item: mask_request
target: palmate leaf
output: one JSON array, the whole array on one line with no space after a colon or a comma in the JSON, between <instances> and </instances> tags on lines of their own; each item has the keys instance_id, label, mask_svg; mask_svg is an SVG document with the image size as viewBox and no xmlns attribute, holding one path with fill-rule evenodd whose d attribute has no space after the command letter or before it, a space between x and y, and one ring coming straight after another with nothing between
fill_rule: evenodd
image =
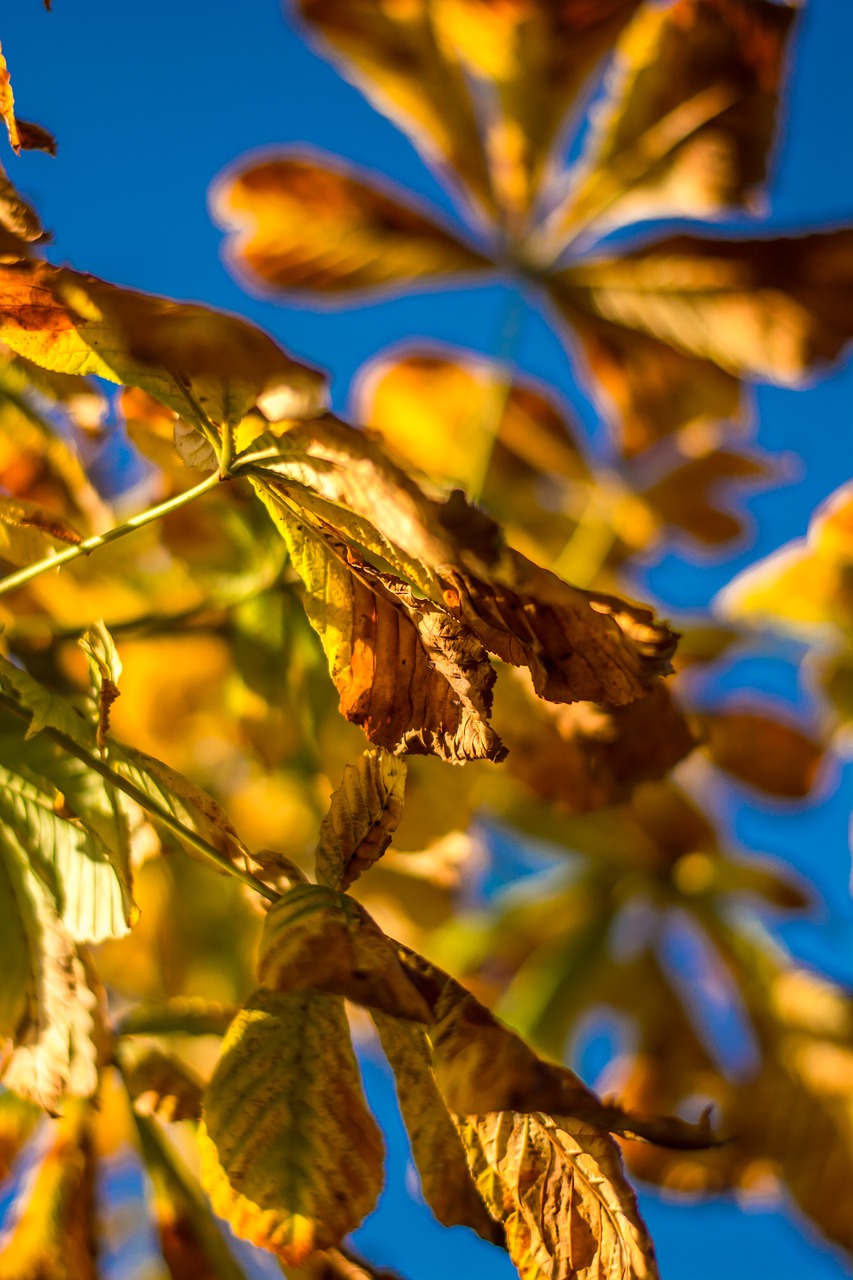
<instances>
[{"instance_id":1,"label":"palmate leaf","mask_svg":"<svg viewBox=\"0 0 853 1280\"><path fill-rule=\"evenodd\" d=\"M389 845L401 817L406 774L405 762L380 749L366 751L356 765L347 765L340 785L332 795L329 810L322 823L315 858L318 883L346 891L357 878L380 858Z\"/></svg>"},{"instance_id":2,"label":"palmate leaf","mask_svg":"<svg viewBox=\"0 0 853 1280\"><path fill-rule=\"evenodd\" d=\"M229 234L227 256L233 270L253 291L310 290L325 296L421 283L454 283L458 274L492 270L489 260L441 226L435 215L420 210L403 194L383 190L366 175L359 177L343 168L340 161L297 153L268 158L222 176L212 194L213 214Z\"/></svg>"},{"instance_id":3,"label":"palmate leaf","mask_svg":"<svg viewBox=\"0 0 853 1280\"><path fill-rule=\"evenodd\" d=\"M209 424L235 424L261 399L282 387L299 392L307 412L314 412L325 401L323 376L290 358L268 335L235 317L193 304L184 304L111 285L95 278L41 262L0 268L0 339L15 351L50 370L74 374L90 374L144 389L195 427L205 429Z\"/></svg>"},{"instance_id":4,"label":"palmate leaf","mask_svg":"<svg viewBox=\"0 0 853 1280\"><path fill-rule=\"evenodd\" d=\"M522 1280L551 1280L552 1276L574 1280L657 1280L658 1274L652 1243L638 1210L635 1196L625 1178L618 1146L608 1134L568 1118L537 1113L520 1115L505 1111L483 1115L459 1116L457 1122L476 1185L489 1211L505 1227L507 1248Z\"/></svg>"},{"instance_id":5,"label":"palmate leaf","mask_svg":"<svg viewBox=\"0 0 853 1280\"><path fill-rule=\"evenodd\" d=\"M98 1280L95 1196L96 1159L91 1128L91 1113L87 1104L72 1104L61 1119L53 1121L50 1144L38 1170L34 1185L27 1186L25 1202L13 1206L12 1213L20 1212L0 1251L0 1279L5 1280Z\"/></svg>"},{"instance_id":6,"label":"palmate leaf","mask_svg":"<svg viewBox=\"0 0 853 1280\"><path fill-rule=\"evenodd\" d=\"M379 1132L365 1105L341 998L310 991L287 995L259 990L238 1015L227 1036L204 1100L204 1116L199 1135L202 1181L216 1212L227 1219L236 1234L276 1253L286 1263L298 1265L316 1250L335 1246L373 1209L382 1186L382 1144Z\"/></svg>"},{"instance_id":7,"label":"palmate leaf","mask_svg":"<svg viewBox=\"0 0 853 1280\"><path fill-rule=\"evenodd\" d=\"M565 202L553 220L555 237L565 238L590 227L597 231L644 218L713 217L730 206L753 203L754 193L766 177L768 153L773 141L786 44L791 37L796 9L766 0L680 0L669 7L645 5L616 46L605 105L600 109Z\"/></svg>"}]
</instances>

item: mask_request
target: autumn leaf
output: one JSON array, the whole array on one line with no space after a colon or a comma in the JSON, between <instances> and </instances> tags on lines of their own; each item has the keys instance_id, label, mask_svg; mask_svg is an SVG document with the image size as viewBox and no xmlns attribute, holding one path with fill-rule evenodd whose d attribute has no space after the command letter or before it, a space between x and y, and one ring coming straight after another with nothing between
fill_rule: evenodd
<instances>
[{"instance_id":1,"label":"autumn leaf","mask_svg":"<svg viewBox=\"0 0 853 1280\"><path fill-rule=\"evenodd\" d=\"M201 1115L203 1084L199 1077L176 1056L151 1046L137 1046L123 1038L118 1053L122 1079L137 1116L156 1117L167 1124L187 1119L197 1120Z\"/></svg>"},{"instance_id":2,"label":"autumn leaf","mask_svg":"<svg viewBox=\"0 0 853 1280\"><path fill-rule=\"evenodd\" d=\"M635 1195L626 1181L617 1144L610 1136L569 1118L536 1112L522 1115L503 1112L459 1116L457 1122L476 1184L490 1213L505 1227L507 1248L522 1280L541 1280L562 1275L580 1280L600 1280L617 1275L627 1280L658 1280L653 1244L638 1211Z\"/></svg>"},{"instance_id":3,"label":"autumn leaf","mask_svg":"<svg viewBox=\"0 0 853 1280\"><path fill-rule=\"evenodd\" d=\"M706 749L713 763L739 780L768 795L790 799L803 799L813 790L825 753L823 743L774 714L752 707L732 706L695 714L691 720L705 740Z\"/></svg>"},{"instance_id":4,"label":"autumn leaf","mask_svg":"<svg viewBox=\"0 0 853 1280\"><path fill-rule=\"evenodd\" d=\"M744 535L746 521L740 513L728 510L726 500L734 491L736 481L740 485L766 485L779 472L771 460L726 448L719 448L707 453L681 461L647 488L641 495L666 526L687 534L703 546L718 547Z\"/></svg>"},{"instance_id":5,"label":"autumn leaf","mask_svg":"<svg viewBox=\"0 0 853 1280\"><path fill-rule=\"evenodd\" d=\"M502 1243L502 1233L489 1216L474 1188L459 1135L435 1079L429 1042L423 1029L411 1023L373 1010L373 1014L383 1049L394 1072L397 1095L410 1140L423 1195L438 1220L446 1226L463 1225L471 1227L484 1238L494 1243Z\"/></svg>"},{"instance_id":6,"label":"autumn leaf","mask_svg":"<svg viewBox=\"0 0 853 1280\"><path fill-rule=\"evenodd\" d=\"M404 196L394 195L345 171L340 162L294 154L268 159L221 178L211 197L215 216L230 236L227 253L232 268L254 291L309 290L333 296L341 292L373 290L417 282L429 284L454 283L458 274L491 270L489 261L440 225L433 216L419 210Z\"/></svg>"},{"instance_id":7,"label":"autumn leaf","mask_svg":"<svg viewBox=\"0 0 853 1280\"><path fill-rule=\"evenodd\" d=\"M117 1029L121 1036L141 1035L146 1036L177 1035L224 1035L238 1011L236 1007L201 997L187 996L176 996L162 1001L142 1003L125 1012L117 1021Z\"/></svg>"},{"instance_id":8,"label":"autumn leaf","mask_svg":"<svg viewBox=\"0 0 853 1280\"><path fill-rule=\"evenodd\" d=\"M347 765L339 788L332 794L329 811L323 820L315 857L318 883L344 891L384 853L390 843L401 816L406 773L405 762L380 749L366 751L356 765Z\"/></svg>"},{"instance_id":9,"label":"autumn leaf","mask_svg":"<svg viewBox=\"0 0 853 1280\"><path fill-rule=\"evenodd\" d=\"M38 1168L34 1185L27 1189L25 1201L0 1251L0 1279L20 1280L24 1277L49 1276L51 1280L98 1280L95 1198L96 1159L93 1145L89 1107L84 1104L70 1105L65 1116L52 1122L49 1146Z\"/></svg>"},{"instance_id":10,"label":"autumn leaf","mask_svg":"<svg viewBox=\"0 0 853 1280\"><path fill-rule=\"evenodd\" d=\"M555 221L563 238L592 227L596 230L650 218L713 217L735 204L753 205L756 190L766 177L768 152L772 144L786 49L796 14L795 8L759 0L682 0L666 8L644 7L616 46L613 67L607 79L607 103L598 112L568 196Z\"/></svg>"},{"instance_id":11,"label":"autumn leaf","mask_svg":"<svg viewBox=\"0 0 853 1280\"><path fill-rule=\"evenodd\" d=\"M12 1091L4 1089L0 1093L0 1183L4 1183L9 1176L13 1166L43 1117L43 1113L37 1105L19 1097Z\"/></svg>"},{"instance_id":12,"label":"autumn leaf","mask_svg":"<svg viewBox=\"0 0 853 1280\"><path fill-rule=\"evenodd\" d=\"M238 423L251 408L281 388L297 392L309 416L325 401L323 376L288 357L269 336L240 319L194 304L183 304L107 284L93 277L43 263L33 263L13 268L0 268L0 339L33 362L56 372L93 375L144 389L203 433L213 424L219 427Z\"/></svg>"},{"instance_id":13,"label":"autumn leaf","mask_svg":"<svg viewBox=\"0 0 853 1280\"><path fill-rule=\"evenodd\" d=\"M236 1234L276 1253L286 1263L298 1265L316 1250L336 1245L374 1208L382 1183L382 1143L376 1126L365 1106L341 999L312 991L287 995L258 991L235 1020L223 1044L218 1063L205 1096L203 1121L199 1133L202 1181L215 1211L227 1219ZM246 1094L252 1095L252 1107L245 1107Z\"/></svg>"},{"instance_id":14,"label":"autumn leaf","mask_svg":"<svg viewBox=\"0 0 853 1280\"><path fill-rule=\"evenodd\" d=\"M329 992L399 1017L425 1022L431 1021L431 1011L402 968L394 946L359 903L322 885L295 885L271 906L266 918L260 944L257 969L260 982L273 991L290 992L311 989Z\"/></svg>"}]
</instances>

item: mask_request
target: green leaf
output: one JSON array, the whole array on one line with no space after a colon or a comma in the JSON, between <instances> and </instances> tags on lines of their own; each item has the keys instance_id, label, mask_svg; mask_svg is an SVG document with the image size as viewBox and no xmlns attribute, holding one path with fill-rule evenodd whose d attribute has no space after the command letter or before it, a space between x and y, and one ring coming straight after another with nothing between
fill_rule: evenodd
<instances>
[{"instance_id":1,"label":"green leaf","mask_svg":"<svg viewBox=\"0 0 853 1280\"><path fill-rule=\"evenodd\" d=\"M316 1250L336 1245L374 1208L382 1185L382 1144L380 1134L365 1104L341 999L314 992L285 995L259 990L233 1022L205 1096L203 1121L199 1133L202 1181L215 1211L229 1222L236 1234L276 1253L286 1263L298 1265Z\"/></svg>"}]
</instances>

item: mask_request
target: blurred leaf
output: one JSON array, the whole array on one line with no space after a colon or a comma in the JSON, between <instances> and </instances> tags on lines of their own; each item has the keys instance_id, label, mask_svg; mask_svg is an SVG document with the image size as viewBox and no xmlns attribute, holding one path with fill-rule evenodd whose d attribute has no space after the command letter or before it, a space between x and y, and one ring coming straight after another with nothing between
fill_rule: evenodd
<instances>
[{"instance_id":1,"label":"blurred leaf","mask_svg":"<svg viewBox=\"0 0 853 1280\"><path fill-rule=\"evenodd\" d=\"M199 1134L202 1180L216 1212L227 1219L236 1234L276 1253L284 1262L298 1265L315 1250L334 1246L373 1209L382 1186L382 1144L379 1132L365 1105L341 999L314 992L285 995L256 991L229 1031L205 1097L204 1118ZM245 1106L246 1095L252 1095L252 1107Z\"/></svg>"},{"instance_id":2,"label":"blurred leaf","mask_svg":"<svg viewBox=\"0 0 853 1280\"><path fill-rule=\"evenodd\" d=\"M50 1145L38 1169L34 1185L28 1186L16 1220L0 1251L0 1279L5 1280L98 1280L95 1196L96 1160L92 1142L89 1107L79 1104L69 1107L67 1114L53 1122Z\"/></svg>"},{"instance_id":3,"label":"blurred leaf","mask_svg":"<svg viewBox=\"0 0 853 1280\"><path fill-rule=\"evenodd\" d=\"M465 74L436 36L434 7L429 0L415 0L402 8L392 0L298 0L298 10L305 21L319 33L343 75L365 93L372 104L405 130L429 161L440 164L450 178L460 180L482 206L495 206L472 97Z\"/></svg>"},{"instance_id":4,"label":"blurred leaf","mask_svg":"<svg viewBox=\"0 0 853 1280\"><path fill-rule=\"evenodd\" d=\"M469 1226L485 1239L498 1244L502 1243L502 1233L489 1216L472 1183L459 1135L436 1083L429 1042L423 1029L406 1021L374 1011L373 1015L385 1054L393 1070L399 1103L409 1136L423 1195L439 1222L446 1226L461 1225Z\"/></svg>"},{"instance_id":5,"label":"blurred leaf","mask_svg":"<svg viewBox=\"0 0 853 1280\"><path fill-rule=\"evenodd\" d=\"M740 514L728 510L728 500L741 497L741 485L767 484L777 473L772 460L721 448L679 463L650 486L642 495L656 514L666 525L682 531L706 547L717 547L743 535L745 530L745 520Z\"/></svg>"},{"instance_id":6,"label":"blurred leaf","mask_svg":"<svg viewBox=\"0 0 853 1280\"><path fill-rule=\"evenodd\" d=\"M4 1182L9 1175L14 1163L43 1118L43 1112L37 1105L22 1098L10 1090L2 1089L0 1093L0 1183Z\"/></svg>"},{"instance_id":7,"label":"blurred leaf","mask_svg":"<svg viewBox=\"0 0 853 1280\"><path fill-rule=\"evenodd\" d=\"M152 1047L140 1047L122 1040L119 1051L122 1078L137 1116L154 1117L167 1123L190 1119L200 1119L204 1086L199 1077L175 1056Z\"/></svg>"},{"instance_id":8,"label":"blurred leaf","mask_svg":"<svg viewBox=\"0 0 853 1280\"><path fill-rule=\"evenodd\" d=\"M245 1274L229 1250L197 1182L183 1166L156 1121L138 1113L135 1117L143 1161L153 1190L153 1210L164 1258L172 1280L245 1280Z\"/></svg>"},{"instance_id":9,"label":"blurred leaf","mask_svg":"<svg viewBox=\"0 0 853 1280\"><path fill-rule=\"evenodd\" d=\"M824 756L825 745L773 714L747 708L732 707L699 714L692 717L704 739L712 762L747 784L768 795L794 799L804 798L812 791Z\"/></svg>"},{"instance_id":10,"label":"blurred leaf","mask_svg":"<svg viewBox=\"0 0 853 1280\"><path fill-rule=\"evenodd\" d=\"M398 1017L425 1022L431 1021L431 1011L402 968L393 943L385 936L361 905L348 896L319 885L299 884L291 888L270 908L265 921L258 954L258 978L266 988L284 993L309 989L325 991Z\"/></svg>"},{"instance_id":11,"label":"blurred leaf","mask_svg":"<svg viewBox=\"0 0 853 1280\"><path fill-rule=\"evenodd\" d=\"M16 116L10 77L5 58L0 48L0 117L6 125L10 144L16 153L20 153L21 148L42 150L54 155L56 151L56 142L50 134L40 126L23 120Z\"/></svg>"},{"instance_id":12,"label":"blurred leaf","mask_svg":"<svg viewBox=\"0 0 853 1280\"><path fill-rule=\"evenodd\" d=\"M199 997L177 996L167 1000L139 1004L121 1016L117 1024L117 1030L122 1036L141 1035L224 1035L238 1011L237 1007Z\"/></svg>"},{"instance_id":13,"label":"blurred leaf","mask_svg":"<svg viewBox=\"0 0 853 1280\"><path fill-rule=\"evenodd\" d=\"M617 1275L627 1280L656 1280L658 1275L652 1243L638 1210L635 1196L625 1178L617 1145L609 1135L568 1118L538 1113L520 1116L504 1110L495 1114L460 1116L457 1123L468 1152L469 1166L490 1213L505 1226L508 1251L523 1280L540 1280L557 1275L587 1280L602 1280Z\"/></svg>"},{"instance_id":14,"label":"blurred leaf","mask_svg":"<svg viewBox=\"0 0 853 1280\"><path fill-rule=\"evenodd\" d=\"M41 559L66 546L81 542L81 537L71 525L61 517L31 502L0 497L0 559L18 568Z\"/></svg>"},{"instance_id":15,"label":"blurred leaf","mask_svg":"<svg viewBox=\"0 0 853 1280\"><path fill-rule=\"evenodd\" d=\"M588 313L657 338L687 354L713 361L729 373L788 386L800 386L809 372L836 359L853 336L853 312L848 281L853 274L853 231L843 230L788 239L716 241L680 235L615 259L593 261L567 268L554 277L555 298Z\"/></svg>"},{"instance_id":16,"label":"blurred leaf","mask_svg":"<svg viewBox=\"0 0 853 1280\"><path fill-rule=\"evenodd\" d=\"M773 140L785 52L796 10L764 0L679 0L674 6L644 8L617 46L606 106L601 109L561 214L560 229L566 235L593 224L596 230L650 218L712 217L734 204L753 205L755 190L766 178L768 152Z\"/></svg>"},{"instance_id":17,"label":"blurred leaf","mask_svg":"<svg viewBox=\"0 0 853 1280\"><path fill-rule=\"evenodd\" d=\"M344 891L386 851L401 817L406 775L405 761L395 758L382 749L365 751L357 764L346 766L341 784L331 797L329 810L323 821L315 857L318 883Z\"/></svg>"},{"instance_id":18,"label":"blurred leaf","mask_svg":"<svg viewBox=\"0 0 853 1280\"><path fill-rule=\"evenodd\" d=\"M420 282L433 285L462 273L491 271L491 262L406 199L347 173L339 162L292 155L251 165L221 179L213 195L214 215L230 236L227 252L232 269L255 291L271 292L300 290L335 296L354 291L394 288Z\"/></svg>"},{"instance_id":19,"label":"blurred leaf","mask_svg":"<svg viewBox=\"0 0 853 1280\"><path fill-rule=\"evenodd\" d=\"M90 374L141 388L203 432L211 421L218 426L236 424L263 396L283 386L297 388L313 408L324 402L324 381L320 374L290 359L268 335L238 318L194 304L186 304L113 286L90 276L38 262L25 268L0 268L0 338L14 350L46 368L65 373Z\"/></svg>"}]
</instances>

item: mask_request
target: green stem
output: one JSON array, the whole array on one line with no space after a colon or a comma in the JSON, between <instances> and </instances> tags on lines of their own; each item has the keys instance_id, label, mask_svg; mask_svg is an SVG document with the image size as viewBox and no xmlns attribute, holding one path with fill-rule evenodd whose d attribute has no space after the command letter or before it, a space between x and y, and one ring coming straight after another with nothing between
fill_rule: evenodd
<instances>
[{"instance_id":1,"label":"green stem","mask_svg":"<svg viewBox=\"0 0 853 1280\"><path fill-rule=\"evenodd\" d=\"M122 524L102 534L94 535L73 546L31 564L0 580L0 596L18 588L47 572L82 556L88 555L96 549L120 538L186 505L221 482L219 472L213 472L196 486L144 511Z\"/></svg>"},{"instance_id":2,"label":"green stem","mask_svg":"<svg viewBox=\"0 0 853 1280\"><path fill-rule=\"evenodd\" d=\"M216 866L220 870L238 879L271 902L277 901L280 895L250 872L234 864L213 845L181 822L134 784L60 730L46 726L41 732L65 751L83 762L109 784L120 790L202 857ZM28 721L32 714L11 696L0 693L0 705L20 719Z\"/></svg>"}]
</instances>

